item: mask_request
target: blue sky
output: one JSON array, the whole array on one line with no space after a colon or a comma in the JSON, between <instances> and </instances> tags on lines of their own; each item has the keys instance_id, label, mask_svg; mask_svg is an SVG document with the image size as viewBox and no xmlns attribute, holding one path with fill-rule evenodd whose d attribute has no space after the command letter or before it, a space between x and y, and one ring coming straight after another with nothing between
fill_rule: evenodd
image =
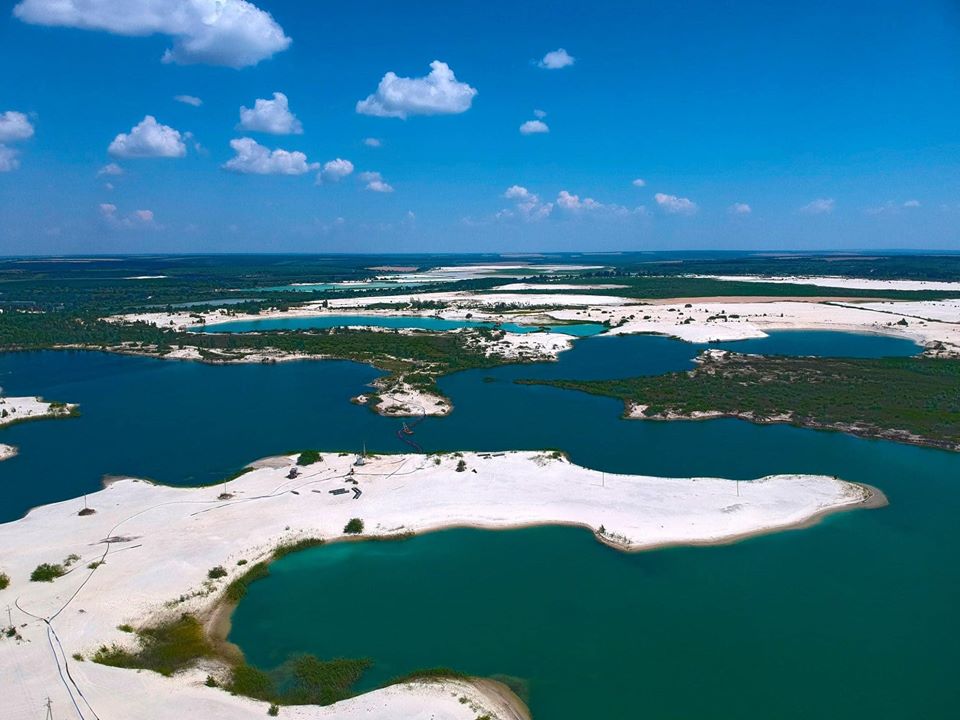
<instances>
[{"instance_id":1,"label":"blue sky","mask_svg":"<svg viewBox=\"0 0 960 720\"><path fill-rule=\"evenodd\" d=\"M669 2L380 2L322 3L287 0L229 0L221 17L210 14L215 0L25 0L0 12L0 60L7 69L0 91L0 253L276 251L504 251L723 248L960 248L960 6L955 2ZM544 124L549 132L520 132L527 122ZM200 106L177 101L177 95L198 98Z\"/></svg>"}]
</instances>

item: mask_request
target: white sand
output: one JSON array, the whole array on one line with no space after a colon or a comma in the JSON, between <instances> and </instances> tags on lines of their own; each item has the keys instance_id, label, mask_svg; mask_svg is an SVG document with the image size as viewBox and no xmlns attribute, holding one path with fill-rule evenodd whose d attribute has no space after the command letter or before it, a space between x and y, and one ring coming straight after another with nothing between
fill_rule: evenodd
<instances>
[{"instance_id":1,"label":"white sand","mask_svg":"<svg viewBox=\"0 0 960 720\"><path fill-rule=\"evenodd\" d=\"M11 577L11 587L0 592L0 606L13 605L13 621L25 641L0 640L0 676L3 680L3 717L13 720L41 718L44 697L53 698L56 717L94 717L90 712L75 714L60 670L67 664L74 683L100 718L123 718L232 720L264 717L266 706L201 684L210 667L169 679L150 673L113 669L71 659L74 652L88 655L104 643L132 644L134 638L116 628L186 612L205 614L231 579L239 574L237 560L262 560L278 542L309 536L337 537L349 517L362 517L370 533L386 534L461 525L501 528L534 523L572 523L596 528L602 525L632 550L665 544L716 542L802 524L827 511L859 506L868 494L864 488L825 476L778 476L738 484L720 479L677 479L601 474L540 453L518 452L486 455L465 452L466 472L455 472L458 456L444 456L438 466L427 456L382 456L355 470L362 496L328 494L329 489L354 487L343 482L354 458L328 455L293 481L285 478L294 458L274 458L254 464L259 468L229 483L234 500L216 500L223 487L175 488L124 479L88 497L95 514L79 518L80 499L39 507L20 520L0 526L1 569ZM503 720L511 716L476 690L458 682L388 688L325 708L282 709L282 717L358 720L474 720L479 713L471 704ZM29 583L29 574L40 562L59 562L72 552L80 556L70 573L52 583ZM206 581L207 570L221 564L231 573L224 580ZM55 650L51 650L44 621L35 618L50 618ZM91 572L86 565L102 558L106 563ZM457 700L463 694L471 700L466 706Z\"/></svg>"},{"instance_id":2,"label":"white sand","mask_svg":"<svg viewBox=\"0 0 960 720\"><path fill-rule=\"evenodd\" d=\"M7 460L17 455L18 451L17 447L7 444L0 443L0 461Z\"/></svg>"},{"instance_id":3,"label":"white sand","mask_svg":"<svg viewBox=\"0 0 960 720\"><path fill-rule=\"evenodd\" d=\"M693 275L689 277L744 282L786 284L798 284L851 289L920 291L924 290L954 292L960 293L960 282L923 281L909 280L883 280L834 276L770 276L748 275Z\"/></svg>"},{"instance_id":4,"label":"white sand","mask_svg":"<svg viewBox=\"0 0 960 720\"><path fill-rule=\"evenodd\" d=\"M497 291L504 292L539 290L549 291L566 290L596 290L621 289L629 286L621 284L573 284L551 283L527 283L519 282L497 286Z\"/></svg>"},{"instance_id":5,"label":"white sand","mask_svg":"<svg viewBox=\"0 0 960 720\"><path fill-rule=\"evenodd\" d=\"M60 405L55 407L50 403L39 397L0 397L0 427L24 420L52 417L60 417L69 415L76 405Z\"/></svg>"}]
</instances>

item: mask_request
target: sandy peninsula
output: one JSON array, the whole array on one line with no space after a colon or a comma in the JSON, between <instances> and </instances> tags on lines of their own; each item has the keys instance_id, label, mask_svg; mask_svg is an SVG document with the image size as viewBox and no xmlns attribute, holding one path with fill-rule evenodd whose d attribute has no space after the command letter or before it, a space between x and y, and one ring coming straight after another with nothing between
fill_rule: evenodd
<instances>
[{"instance_id":1,"label":"sandy peninsula","mask_svg":"<svg viewBox=\"0 0 960 720\"><path fill-rule=\"evenodd\" d=\"M39 397L0 397L0 427L24 421L60 417L67 417L76 412L78 405L59 402L48 402Z\"/></svg>"},{"instance_id":2,"label":"sandy peninsula","mask_svg":"<svg viewBox=\"0 0 960 720\"><path fill-rule=\"evenodd\" d=\"M7 444L0 443L0 461L7 460L17 455L18 451L17 447Z\"/></svg>"},{"instance_id":3,"label":"sandy peninsula","mask_svg":"<svg viewBox=\"0 0 960 720\"><path fill-rule=\"evenodd\" d=\"M215 661L173 677L101 666L86 658L103 644L133 645L133 636L118 629L124 623L137 627L185 612L210 618L227 583L243 571L237 562L265 560L279 543L310 537L338 539L349 518L363 518L368 534L385 536L457 526L504 528L536 524L571 524L593 528L599 539L621 550L642 550L665 545L727 543L746 536L802 526L825 514L879 503L883 496L868 488L827 476L783 475L742 482L711 478L677 479L607 474L579 467L554 454L532 452L375 456L356 467L352 456L331 454L288 478L295 457L270 458L253 464L252 470L227 484L228 499L219 499L225 487L176 488L125 478L87 497L94 514L80 516L81 499L38 507L22 519L0 526L0 570L10 577L10 586L0 592L0 606L11 605L11 620L20 639L0 639L0 676L4 677L4 716L17 720L37 717L49 695L59 718L235 719L264 717L267 705L203 685L207 675L224 671ZM523 710L485 684L461 681L414 682L382 689L324 708L309 706L282 708L282 717L357 720L474 720L480 714L503 720L521 718ZM41 563L60 563L75 555L67 574L50 583L29 581L30 572ZM224 579L208 580L207 571L220 564L229 571Z\"/></svg>"}]
</instances>

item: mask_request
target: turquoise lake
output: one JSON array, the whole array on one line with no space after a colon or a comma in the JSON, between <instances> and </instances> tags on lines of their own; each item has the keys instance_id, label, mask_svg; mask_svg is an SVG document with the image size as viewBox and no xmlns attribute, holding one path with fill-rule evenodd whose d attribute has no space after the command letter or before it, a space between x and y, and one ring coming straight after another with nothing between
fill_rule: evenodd
<instances>
[{"instance_id":1,"label":"turquoise lake","mask_svg":"<svg viewBox=\"0 0 960 720\"><path fill-rule=\"evenodd\" d=\"M599 334L606 329L602 324L591 323L545 326L463 320L453 320L433 317L407 316L331 315L319 317L272 318L248 321L229 321L192 329L197 332L232 333L319 329L353 326L361 326L400 329L418 329L434 331L443 331L461 328L497 328L516 333L527 333L543 331L547 326L551 331L580 337Z\"/></svg>"},{"instance_id":2,"label":"turquoise lake","mask_svg":"<svg viewBox=\"0 0 960 720\"><path fill-rule=\"evenodd\" d=\"M292 555L273 565L270 578L254 584L235 614L231 637L255 664L272 668L296 652L375 659L364 688L417 668L445 665L467 672L521 678L536 718L727 718L756 717L953 718L960 698L955 669L960 666L960 566L954 556L960 544L960 454L823 432L726 420L691 423L650 423L621 420L622 405L612 399L510 382L519 377L618 377L688 368L701 347L649 335L581 339L558 362L461 372L439 382L456 407L448 418L428 418L416 428L416 439L426 450L562 448L575 462L603 470L680 476L707 475L746 479L777 472L822 472L879 486L892 501L887 509L840 514L811 529L778 534L724 547L672 549L626 556L597 544L585 530L545 528L497 533L456 529L399 542L336 544ZM177 484L214 482L255 457L307 447L404 451L394 433L400 423L347 402L379 373L356 363L327 361L222 367L73 351L0 354L0 383L8 394L37 394L81 404L81 418L28 423L0 430L0 441L20 446L21 455L0 464L4 521L20 516L31 506L95 489L107 474L132 474ZM874 356L915 354L917 346L890 338L802 332L724 345L745 352Z\"/></svg>"}]
</instances>

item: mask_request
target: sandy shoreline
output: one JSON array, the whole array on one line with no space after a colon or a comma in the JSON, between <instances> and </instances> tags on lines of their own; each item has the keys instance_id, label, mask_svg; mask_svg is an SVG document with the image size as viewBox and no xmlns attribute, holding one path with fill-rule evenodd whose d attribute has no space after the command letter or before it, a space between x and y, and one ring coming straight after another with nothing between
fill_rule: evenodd
<instances>
[{"instance_id":1,"label":"sandy shoreline","mask_svg":"<svg viewBox=\"0 0 960 720\"><path fill-rule=\"evenodd\" d=\"M723 542L809 523L825 514L866 506L875 496L865 488L825 476L776 476L739 483L711 478L675 479L609 474L584 469L545 452L457 453L440 457L416 455L378 456L358 468L350 455L324 454L324 462L302 468L299 478L287 478L293 457L280 457L253 463L255 469L228 483L231 500L218 500L222 487L178 488L122 479L87 497L96 514L78 518L79 499L38 507L18 521L0 525L0 569L11 577L11 586L0 592L0 604L10 603L22 643L0 641L0 675L17 679L7 684L5 702L12 718L33 718L38 697L52 696L58 708L66 708L79 689L101 717L147 717L169 720L192 716L223 720L263 716L266 705L204 686L203 679L217 668L203 667L170 678L71 660L73 652L87 656L100 645L116 643L129 647L133 638L116 627L127 622L136 627L187 611L216 625L215 609L225 586L251 564L268 558L277 545L306 537L341 538L346 519L363 517L369 534L386 536L468 526L497 529L535 524L575 524L596 530L603 524L619 549L640 550L667 545ZM447 680L388 687L327 707L283 708L285 717L390 720L400 717L472 720L481 715L458 701L458 692L496 718L516 718L515 712L475 684ZM40 562L59 562L72 553L81 556L68 574L52 583L32 583L26 578ZM32 617L48 618L64 651L52 657L46 638L47 624ZM229 571L225 579L208 581L206 571L220 564ZM68 665L74 689L59 678ZM166 699L161 709L150 702L160 692ZM102 558L106 563L89 570L86 566ZM351 491L334 496L328 491L343 488ZM455 469L462 458L466 471Z\"/></svg>"}]
</instances>

